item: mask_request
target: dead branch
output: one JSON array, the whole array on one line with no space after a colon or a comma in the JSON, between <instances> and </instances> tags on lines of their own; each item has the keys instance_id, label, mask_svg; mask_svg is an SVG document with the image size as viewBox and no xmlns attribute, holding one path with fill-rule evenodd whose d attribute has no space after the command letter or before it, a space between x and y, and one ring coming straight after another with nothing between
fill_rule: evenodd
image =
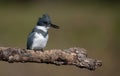
<instances>
[{"instance_id":1,"label":"dead branch","mask_svg":"<svg viewBox=\"0 0 120 76\"><path fill-rule=\"evenodd\" d=\"M55 49L51 50L47 50L43 52L39 51L28 50L24 49L16 48L4 47L0 47L0 60L3 61L10 62L8 63L19 62L25 63L27 62L42 63L52 64L59 65L74 65L80 68L85 68L90 70L94 70L99 67L102 66L102 62L99 60L94 59L90 58L87 58L87 54L85 49L81 48L76 48L76 47L63 50L58 49L58 50Z\"/></svg>"}]
</instances>

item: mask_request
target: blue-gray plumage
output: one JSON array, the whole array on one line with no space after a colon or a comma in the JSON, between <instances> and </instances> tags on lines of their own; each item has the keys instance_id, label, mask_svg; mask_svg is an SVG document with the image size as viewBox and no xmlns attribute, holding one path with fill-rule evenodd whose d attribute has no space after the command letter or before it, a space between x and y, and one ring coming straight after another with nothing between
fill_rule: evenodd
<instances>
[{"instance_id":1,"label":"blue-gray plumage","mask_svg":"<svg viewBox=\"0 0 120 76\"><path fill-rule=\"evenodd\" d=\"M43 50L46 46L48 39L48 29L51 27L58 29L59 29L59 26L55 25L51 23L51 20L48 14L45 14L40 18L39 19L36 26L33 28L32 32L28 35L27 44L27 49L32 50L34 50L43 51Z\"/></svg>"}]
</instances>

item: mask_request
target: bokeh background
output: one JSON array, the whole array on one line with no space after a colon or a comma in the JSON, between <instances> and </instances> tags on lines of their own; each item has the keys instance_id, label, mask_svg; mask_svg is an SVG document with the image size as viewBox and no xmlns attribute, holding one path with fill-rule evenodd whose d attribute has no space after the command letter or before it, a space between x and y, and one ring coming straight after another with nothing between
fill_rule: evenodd
<instances>
[{"instance_id":1,"label":"bokeh background","mask_svg":"<svg viewBox=\"0 0 120 76\"><path fill-rule=\"evenodd\" d=\"M64 49L76 46L77 47L81 47L86 49L88 53L89 57L95 58L103 61L103 66L94 71L90 71L85 69L80 69L74 66L57 66L49 64L28 63L22 64L24 63L15 63L11 64L4 62L0 61L0 76L119 76L120 74L120 4L119 0L0 0L0 46L9 47L27 48L26 47L26 41L28 34L32 29L35 25L38 19L42 14L47 13L51 16L52 20L53 23L58 25L62 28L60 30L50 29L49 32L50 35L48 43L46 48L44 49Z\"/></svg>"}]
</instances>

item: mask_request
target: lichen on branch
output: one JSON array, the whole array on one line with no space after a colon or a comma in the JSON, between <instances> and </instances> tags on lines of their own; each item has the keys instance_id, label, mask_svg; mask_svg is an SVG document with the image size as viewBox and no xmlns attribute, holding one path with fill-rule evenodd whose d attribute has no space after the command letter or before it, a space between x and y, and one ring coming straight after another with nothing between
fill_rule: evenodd
<instances>
[{"instance_id":1,"label":"lichen on branch","mask_svg":"<svg viewBox=\"0 0 120 76\"><path fill-rule=\"evenodd\" d=\"M76 66L80 68L85 68L90 70L94 70L99 67L102 66L102 62L100 60L89 58L87 56L86 50L82 48L73 47L73 48L66 49L62 50L60 49L46 50L42 52L42 51L26 50L27 49L16 48L4 47L0 47L0 59L1 61L5 61L10 63L19 62L24 63L28 62L37 63L45 63L49 64L62 65L72 65Z\"/></svg>"}]
</instances>

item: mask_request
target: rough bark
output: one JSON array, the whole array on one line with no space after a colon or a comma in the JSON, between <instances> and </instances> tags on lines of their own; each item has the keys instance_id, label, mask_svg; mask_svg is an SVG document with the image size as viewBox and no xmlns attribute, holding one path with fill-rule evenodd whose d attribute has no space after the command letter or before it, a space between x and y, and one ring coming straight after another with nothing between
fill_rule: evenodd
<instances>
[{"instance_id":1,"label":"rough bark","mask_svg":"<svg viewBox=\"0 0 120 76\"><path fill-rule=\"evenodd\" d=\"M0 47L0 59L1 61L5 61L11 63L18 62L27 63L25 62L40 63L45 63L49 64L62 65L74 65L80 68L85 68L90 70L94 70L99 67L102 66L102 62L100 60L89 58L87 56L86 50L82 48L76 48L76 47L63 50L58 49L48 50L43 51L45 52L40 51L36 51L23 49L17 48L4 47Z\"/></svg>"}]
</instances>

